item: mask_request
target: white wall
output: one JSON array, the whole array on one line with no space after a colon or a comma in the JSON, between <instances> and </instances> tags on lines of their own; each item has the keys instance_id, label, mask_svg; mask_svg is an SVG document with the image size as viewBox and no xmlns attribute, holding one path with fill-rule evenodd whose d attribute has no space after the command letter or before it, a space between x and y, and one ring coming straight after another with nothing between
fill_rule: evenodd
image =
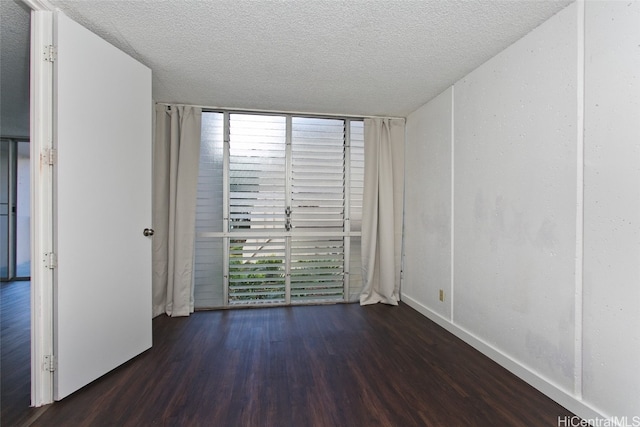
<instances>
[{"instance_id":1,"label":"white wall","mask_svg":"<svg viewBox=\"0 0 640 427\"><path fill-rule=\"evenodd\" d=\"M583 393L585 401L612 415L640 416L640 1L626 2L589 2L586 6L585 122L584 297L584 360Z\"/></svg>"},{"instance_id":2,"label":"white wall","mask_svg":"<svg viewBox=\"0 0 640 427\"><path fill-rule=\"evenodd\" d=\"M639 2L575 2L408 117L407 126L404 301L476 347L585 419L597 416L640 416L640 134L638 130L640 89ZM448 292L444 302L438 300L439 288Z\"/></svg>"},{"instance_id":3,"label":"white wall","mask_svg":"<svg viewBox=\"0 0 640 427\"><path fill-rule=\"evenodd\" d=\"M411 296L448 320L451 320L451 251L452 245L451 238L452 192L451 184L452 138L451 126L452 108L452 87L412 114L406 122L406 134L407 148L405 158L405 167L407 171L405 183L405 253L413 256L405 256L404 277L402 289L403 294ZM444 292L444 302L439 302L439 292L442 288ZM418 235L414 234L414 230L419 230Z\"/></svg>"}]
</instances>

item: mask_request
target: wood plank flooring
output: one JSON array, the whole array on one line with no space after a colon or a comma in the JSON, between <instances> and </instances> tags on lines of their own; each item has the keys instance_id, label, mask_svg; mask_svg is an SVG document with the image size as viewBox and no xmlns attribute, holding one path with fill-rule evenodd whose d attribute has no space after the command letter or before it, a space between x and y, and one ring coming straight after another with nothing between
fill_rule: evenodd
<instances>
[{"instance_id":1,"label":"wood plank flooring","mask_svg":"<svg viewBox=\"0 0 640 427\"><path fill-rule=\"evenodd\" d=\"M556 426L558 418L573 415L495 363L404 304L394 307L380 305L361 307L355 304L270 308L198 312L187 318L159 317L153 320L154 340L153 348L67 398L48 407L31 425L37 426L322 426ZM28 409L21 419L28 419L34 410ZM11 400L11 405L23 404L23 400ZM2 426L13 425L3 418Z\"/></svg>"},{"instance_id":2,"label":"wood plank flooring","mask_svg":"<svg viewBox=\"0 0 640 427\"><path fill-rule=\"evenodd\" d=\"M27 413L30 402L30 281L16 281L0 283L0 323L1 327L0 344L0 426L9 426L20 425L25 421L21 418Z\"/></svg>"}]
</instances>

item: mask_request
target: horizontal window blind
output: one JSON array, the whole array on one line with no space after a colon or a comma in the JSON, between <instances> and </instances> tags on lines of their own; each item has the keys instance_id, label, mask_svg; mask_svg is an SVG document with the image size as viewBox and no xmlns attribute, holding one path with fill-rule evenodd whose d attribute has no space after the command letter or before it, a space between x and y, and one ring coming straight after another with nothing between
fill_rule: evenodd
<instances>
[{"instance_id":1,"label":"horizontal window blind","mask_svg":"<svg viewBox=\"0 0 640 427\"><path fill-rule=\"evenodd\" d=\"M253 303L285 303L285 242L283 238L277 239L266 238L264 239L230 239L229 260L229 285L228 296L230 305Z\"/></svg>"},{"instance_id":2,"label":"horizontal window blind","mask_svg":"<svg viewBox=\"0 0 640 427\"><path fill-rule=\"evenodd\" d=\"M231 114L229 126L230 130L229 159L229 228L234 231L241 230L245 231L268 228L284 228L285 214L285 179L286 117L242 114Z\"/></svg>"},{"instance_id":3,"label":"horizontal window blind","mask_svg":"<svg viewBox=\"0 0 640 427\"><path fill-rule=\"evenodd\" d=\"M356 301L361 290L360 239L364 169L363 121L359 120L285 115L203 112L202 137L196 220L196 251L194 263L195 308L205 308L242 305L305 304L323 302Z\"/></svg>"},{"instance_id":4,"label":"horizontal window blind","mask_svg":"<svg viewBox=\"0 0 640 427\"><path fill-rule=\"evenodd\" d=\"M350 223L351 231L356 231L360 232L362 228L362 215L364 182L364 123L361 121L350 121L350 189Z\"/></svg>"},{"instance_id":5,"label":"horizontal window blind","mask_svg":"<svg viewBox=\"0 0 640 427\"><path fill-rule=\"evenodd\" d=\"M344 248L343 239L338 237L321 239L313 238L293 238L291 245L291 302L324 301L342 301L344 297Z\"/></svg>"},{"instance_id":6,"label":"horizontal window blind","mask_svg":"<svg viewBox=\"0 0 640 427\"><path fill-rule=\"evenodd\" d=\"M291 222L294 229L332 231L342 231L344 223L345 179L345 167L344 120L337 120L296 117L292 119L291 170Z\"/></svg>"},{"instance_id":7,"label":"horizontal window blind","mask_svg":"<svg viewBox=\"0 0 640 427\"><path fill-rule=\"evenodd\" d=\"M222 255L224 252L224 239L212 237L196 237L194 279L194 307L199 309L220 307L225 305L224 292L224 259Z\"/></svg>"},{"instance_id":8,"label":"horizontal window blind","mask_svg":"<svg viewBox=\"0 0 640 427\"><path fill-rule=\"evenodd\" d=\"M219 307L224 305L223 279L224 263L223 256L223 238L202 237L203 233L219 232L223 231L223 216L224 194L223 186L224 166L223 150L224 142L224 115L220 113L205 113L202 117L201 140L199 166L199 174L197 192L195 256L194 265L194 299L196 308L204 308Z\"/></svg>"},{"instance_id":9,"label":"horizontal window blind","mask_svg":"<svg viewBox=\"0 0 640 427\"><path fill-rule=\"evenodd\" d=\"M362 229L362 214L364 182L364 125L363 121L350 121L350 156L349 168L350 178L348 192L349 190L350 231L360 233ZM349 275L349 294L344 297L350 301L357 301L362 290L362 285L361 240L361 236L353 236L350 240Z\"/></svg>"}]
</instances>

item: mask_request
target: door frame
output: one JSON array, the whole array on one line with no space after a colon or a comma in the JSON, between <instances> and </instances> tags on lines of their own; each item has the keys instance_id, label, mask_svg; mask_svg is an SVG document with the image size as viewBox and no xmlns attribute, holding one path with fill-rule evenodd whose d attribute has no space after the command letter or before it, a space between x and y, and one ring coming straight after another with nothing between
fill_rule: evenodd
<instances>
[{"instance_id":1,"label":"door frame","mask_svg":"<svg viewBox=\"0 0 640 427\"><path fill-rule=\"evenodd\" d=\"M30 72L30 155L32 163L31 172L31 284L31 406L36 407L52 403L55 397L54 371L56 367L54 331L55 321L54 269L57 263L55 251L55 212L54 167L57 157L54 148L54 125L56 117L54 90L54 63L56 59L54 32L55 24L54 15L58 9L47 0L20 0L31 9Z\"/></svg>"},{"instance_id":2,"label":"door frame","mask_svg":"<svg viewBox=\"0 0 640 427\"><path fill-rule=\"evenodd\" d=\"M53 273L50 254L53 250L53 171L49 161L53 138L53 66L51 61L44 57L45 47L53 45L53 12L56 8L45 0L21 0L31 9L30 96L30 108L31 206L31 257L32 261L31 278L31 406L37 407L53 402L53 374L44 359L53 355Z\"/></svg>"}]
</instances>

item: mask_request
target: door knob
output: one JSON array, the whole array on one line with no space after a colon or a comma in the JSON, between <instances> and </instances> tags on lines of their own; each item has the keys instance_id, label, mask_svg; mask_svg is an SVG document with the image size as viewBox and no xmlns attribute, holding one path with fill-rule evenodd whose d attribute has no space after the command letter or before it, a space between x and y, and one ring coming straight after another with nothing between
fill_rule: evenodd
<instances>
[{"instance_id":1,"label":"door knob","mask_svg":"<svg viewBox=\"0 0 640 427\"><path fill-rule=\"evenodd\" d=\"M143 235L149 237L154 235L154 230L150 228L145 228L143 231Z\"/></svg>"}]
</instances>

